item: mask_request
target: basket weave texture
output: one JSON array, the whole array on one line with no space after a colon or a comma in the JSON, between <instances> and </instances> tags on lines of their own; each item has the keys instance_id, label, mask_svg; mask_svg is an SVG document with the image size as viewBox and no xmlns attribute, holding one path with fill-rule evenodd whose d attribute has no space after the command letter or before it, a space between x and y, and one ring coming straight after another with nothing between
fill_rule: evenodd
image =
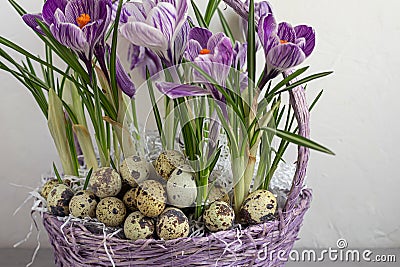
<instances>
[{"instance_id":1,"label":"basket weave texture","mask_svg":"<svg viewBox=\"0 0 400 267\"><path fill-rule=\"evenodd\" d=\"M296 240L305 214L310 205L312 196L311 190L302 188L309 158L309 149L299 146L296 171L285 207L278 210L277 220L251 226L241 230L235 229L210 234L204 237L184 238L166 241L153 239L132 241L113 237L106 238L102 235L95 234L90 231L82 224L74 222L69 223L60 230L63 223L55 217L48 214L43 214L43 222L51 243L54 248L54 252L56 265L60 267L83 266L112 266L110 255L116 266L208 266L283 266ZM301 86L290 90L290 103L294 111L298 124L299 134L309 139L309 113L304 90Z\"/></svg>"}]
</instances>

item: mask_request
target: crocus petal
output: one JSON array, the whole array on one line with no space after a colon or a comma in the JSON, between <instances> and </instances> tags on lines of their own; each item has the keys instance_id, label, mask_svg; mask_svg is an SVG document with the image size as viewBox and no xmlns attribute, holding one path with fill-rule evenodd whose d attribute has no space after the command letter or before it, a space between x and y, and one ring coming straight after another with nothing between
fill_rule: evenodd
<instances>
[{"instance_id":1,"label":"crocus petal","mask_svg":"<svg viewBox=\"0 0 400 267\"><path fill-rule=\"evenodd\" d=\"M198 27L195 27L191 29L189 33L189 40L195 40L200 44L201 48L207 48L207 45L209 40L212 35L212 32L207 29L202 28Z\"/></svg>"},{"instance_id":2,"label":"crocus petal","mask_svg":"<svg viewBox=\"0 0 400 267\"><path fill-rule=\"evenodd\" d=\"M141 22L129 22L122 26L120 30L121 34L132 43L136 45L141 46L147 47L156 51L164 51L168 49L168 41L165 37L161 31L151 26Z\"/></svg>"},{"instance_id":3,"label":"crocus petal","mask_svg":"<svg viewBox=\"0 0 400 267\"><path fill-rule=\"evenodd\" d=\"M130 63L130 69L132 70L136 67L137 67L139 63L143 62L145 54L145 48L140 46L138 46L131 44L128 49L128 60Z\"/></svg>"},{"instance_id":4,"label":"crocus petal","mask_svg":"<svg viewBox=\"0 0 400 267\"><path fill-rule=\"evenodd\" d=\"M172 4L168 3L160 3L154 8L150 12L147 18L146 23L158 29L165 37L170 43L173 37L176 24L177 14L175 8Z\"/></svg>"},{"instance_id":5,"label":"crocus petal","mask_svg":"<svg viewBox=\"0 0 400 267\"><path fill-rule=\"evenodd\" d=\"M122 10L128 17L127 16L127 21L124 23L132 21L143 22L146 20L147 16L145 12L145 9L142 3L136 2L128 2L126 3L125 3Z\"/></svg>"},{"instance_id":6,"label":"crocus petal","mask_svg":"<svg viewBox=\"0 0 400 267\"><path fill-rule=\"evenodd\" d=\"M156 86L161 93L164 94L173 99L190 96L202 96L210 94L207 91L200 87L192 85L184 84L183 85L179 84L172 83L166 82L156 82Z\"/></svg>"},{"instance_id":7,"label":"crocus petal","mask_svg":"<svg viewBox=\"0 0 400 267\"><path fill-rule=\"evenodd\" d=\"M176 36L173 47L174 47L174 53L175 59L174 57L175 62L173 63L177 64L181 63L181 60L184 53L187 45L188 35L190 30L190 26L188 22L186 22L182 27L180 30L179 34Z\"/></svg>"},{"instance_id":8,"label":"crocus petal","mask_svg":"<svg viewBox=\"0 0 400 267\"><path fill-rule=\"evenodd\" d=\"M301 48L294 44L290 43L279 45L271 49L267 56L267 63L273 67L279 70L285 70L296 66L300 64L304 61L306 57L304 53Z\"/></svg>"},{"instance_id":9,"label":"crocus petal","mask_svg":"<svg viewBox=\"0 0 400 267\"><path fill-rule=\"evenodd\" d=\"M267 54L270 49L275 46L279 44L279 38L277 35L277 25L275 19L272 14L268 14L268 15L261 17L258 27L258 34L262 45L266 54Z\"/></svg>"},{"instance_id":10,"label":"crocus petal","mask_svg":"<svg viewBox=\"0 0 400 267\"><path fill-rule=\"evenodd\" d=\"M282 40L283 40L287 42L295 43L296 37L296 33L294 29L290 24L286 22L283 22L279 24L278 29L278 35L281 41Z\"/></svg>"},{"instance_id":11,"label":"crocus petal","mask_svg":"<svg viewBox=\"0 0 400 267\"><path fill-rule=\"evenodd\" d=\"M247 44L241 44L240 42L236 41L235 44L235 46L233 50L234 53L233 66L235 69L239 67L239 69L241 69L243 68L247 58Z\"/></svg>"},{"instance_id":12,"label":"crocus petal","mask_svg":"<svg viewBox=\"0 0 400 267\"><path fill-rule=\"evenodd\" d=\"M315 33L313 28L306 25L299 25L294 28L296 35L297 38L304 38L305 40L305 45L303 48L303 50L307 58L310 55L314 49L315 45Z\"/></svg>"},{"instance_id":13,"label":"crocus petal","mask_svg":"<svg viewBox=\"0 0 400 267\"><path fill-rule=\"evenodd\" d=\"M37 22L37 20L42 21L43 21L42 15L40 14L26 14L22 16L22 18L26 24L39 34L44 35L44 33Z\"/></svg>"},{"instance_id":14,"label":"crocus petal","mask_svg":"<svg viewBox=\"0 0 400 267\"><path fill-rule=\"evenodd\" d=\"M209 51L214 51L214 50L218 44L222 39L226 37L224 33L220 32L213 35L209 38L207 45L207 49L211 50Z\"/></svg>"},{"instance_id":15,"label":"crocus petal","mask_svg":"<svg viewBox=\"0 0 400 267\"><path fill-rule=\"evenodd\" d=\"M89 51L89 46L87 42L84 34L82 30L76 25L70 23L66 23L64 14L58 9L54 15L55 23L50 26L50 30L56 40L65 46L70 48L78 52L84 52L87 56Z\"/></svg>"},{"instance_id":16,"label":"crocus petal","mask_svg":"<svg viewBox=\"0 0 400 267\"><path fill-rule=\"evenodd\" d=\"M216 60L216 62L220 63L220 64L228 66L230 68L232 64L234 55L233 53L233 49L231 41L228 37L223 37L219 43L217 45L215 49L214 55ZM226 73L222 74L225 75L225 74ZM227 77L227 72L226 75Z\"/></svg>"},{"instance_id":17,"label":"crocus petal","mask_svg":"<svg viewBox=\"0 0 400 267\"><path fill-rule=\"evenodd\" d=\"M116 78L118 86L125 94L131 98L133 98L135 94L136 90L136 89L131 79L128 75L121 63L118 57L117 56L116 63Z\"/></svg>"},{"instance_id":18,"label":"crocus petal","mask_svg":"<svg viewBox=\"0 0 400 267\"><path fill-rule=\"evenodd\" d=\"M198 57L201 50L202 50L202 46L200 45L198 41L194 40L189 40L187 46L185 56L188 60L193 61Z\"/></svg>"},{"instance_id":19,"label":"crocus petal","mask_svg":"<svg viewBox=\"0 0 400 267\"><path fill-rule=\"evenodd\" d=\"M65 10L65 8L68 2L68 0L47 0L44 4L42 11L42 15L45 22L50 25L50 24L54 23L54 15L57 9L60 9L63 13Z\"/></svg>"}]
</instances>

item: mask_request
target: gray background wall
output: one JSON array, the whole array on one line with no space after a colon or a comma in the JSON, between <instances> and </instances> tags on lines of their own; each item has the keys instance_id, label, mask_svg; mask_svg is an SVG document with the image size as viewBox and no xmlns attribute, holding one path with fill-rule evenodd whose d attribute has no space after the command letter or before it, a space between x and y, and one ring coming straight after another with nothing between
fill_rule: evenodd
<instances>
[{"instance_id":1,"label":"gray background wall","mask_svg":"<svg viewBox=\"0 0 400 267\"><path fill-rule=\"evenodd\" d=\"M399 212L399 179L400 148L396 137L400 136L398 117L400 110L398 103L400 77L399 73L400 53L397 47L400 41L400 23L398 19L399 1L345 0L334 1L324 0L284 1L272 0L272 4L278 21L286 20L294 24L306 23L314 26L317 31L317 46L313 56L304 64L311 65L310 71L335 70L335 76L310 84L308 92L310 100L321 89L325 89L325 95L312 116L312 136L334 150L338 155L333 158L317 153L312 154L307 183L315 190L312 207L307 216L298 246L303 247L321 247L334 246L339 238L346 238L351 247L400 247ZM10 183L36 187L41 175L50 169L57 156L44 119L29 93L16 81L4 72L0 72L0 137L0 214L1 220L0 247L9 247L24 237L30 226L29 204L13 217L12 213L26 197L28 189L13 187ZM0 19L0 34L11 39L36 54L41 53L43 49L33 33L27 28L5 0L1 0ZM42 1L19 0L28 11L39 11ZM47 237L42 234L42 245L48 246ZM33 238L23 246L30 247L35 245ZM203 10L207 1L197 1ZM233 16L228 16L231 23L238 23Z\"/></svg>"}]
</instances>

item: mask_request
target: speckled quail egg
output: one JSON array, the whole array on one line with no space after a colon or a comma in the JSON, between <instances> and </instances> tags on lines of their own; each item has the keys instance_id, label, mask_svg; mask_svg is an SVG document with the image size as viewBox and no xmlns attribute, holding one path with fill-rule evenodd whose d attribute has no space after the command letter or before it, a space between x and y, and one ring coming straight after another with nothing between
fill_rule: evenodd
<instances>
[{"instance_id":1,"label":"speckled quail egg","mask_svg":"<svg viewBox=\"0 0 400 267\"><path fill-rule=\"evenodd\" d=\"M121 189L122 185L122 181L119 174L113 169L108 167L100 168L93 173L89 180L89 189L97 196L101 198L115 196L118 194Z\"/></svg>"},{"instance_id":2,"label":"speckled quail egg","mask_svg":"<svg viewBox=\"0 0 400 267\"><path fill-rule=\"evenodd\" d=\"M47 199L47 197L49 193L53 188L55 186L59 184L59 181L56 179L50 179L52 180L48 180L43 186L40 191L40 193L43 197L43 198Z\"/></svg>"},{"instance_id":3,"label":"speckled quail egg","mask_svg":"<svg viewBox=\"0 0 400 267\"><path fill-rule=\"evenodd\" d=\"M163 187L159 182L152 180L147 180L140 184L136 197L136 204L138 209L141 213L147 217L155 217L162 213L165 208L166 204L167 196L165 191Z\"/></svg>"},{"instance_id":4,"label":"speckled quail egg","mask_svg":"<svg viewBox=\"0 0 400 267\"><path fill-rule=\"evenodd\" d=\"M188 219L184 213L180 210L176 208L167 208L157 219L156 231L159 238L166 240L168 240L187 237L189 234L189 226Z\"/></svg>"},{"instance_id":5,"label":"speckled quail egg","mask_svg":"<svg viewBox=\"0 0 400 267\"><path fill-rule=\"evenodd\" d=\"M115 227L123 223L126 215L126 208L124 204L120 199L113 197L106 197L101 200L98 204L96 208L96 216L98 220L106 225L106 226Z\"/></svg>"},{"instance_id":6,"label":"speckled quail egg","mask_svg":"<svg viewBox=\"0 0 400 267\"><path fill-rule=\"evenodd\" d=\"M96 197L93 192L86 190L82 190L75 193L75 194L72 198L69 204L70 213L74 216L78 218L82 218L89 217L94 218L96 215L96 208L98 201L97 203Z\"/></svg>"},{"instance_id":7,"label":"speckled quail egg","mask_svg":"<svg viewBox=\"0 0 400 267\"><path fill-rule=\"evenodd\" d=\"M172 172L179 166L185 163L185 158L183 154L181 152L173 150L166 150L168 151L163 151L158 157L155 163L155 169L158 174L164 179L167 180L169 179Z\"/></svg>"},{"instance_id":8,"label":"speckled quail egg","mask_svg":"<svg viewBox=\"0 0 400 267\"><path fill-rule=\"evenodd\" d=\"M131 188L131 189L127 191L123 197L123 201L127 208L132 211L136 211L138 210L136 202L137 195L138 191L138 187L134 187L136 188Z\"/></svg>"},{"instance_id":9,"label":"speckled quail egg","mask_svg":"<svg viewBox=\"0 0 400 267\"><path fill-rule=\"evenodd\" d=\"M204 212L203 217L206 228L212 232L228 230L233 226L235 215L234 211L230 205L225 202L221 201L216 201L211 204Z\"/></svg>"},{"instance_id":10,"label":"speckled quail egg","mask_svg":"<svg viewBox=\"0 0 400 267\"><path fill-rule=\"evenodd\" d=\"M71 200L74 195L74 193L71 188L63 184L59 184L55 186L54 186L47 196L47 203L48 209L50 213L56 216L60 216L60 217L69 215L69 204Z\"/></svg>"},{"instance_id":11,"label":"speckled quail egg","mask_svg":"<svg viewBox=\"0 0 400 267\"><path fill-rule=\"evenodd\" d=\"M145 159L138 156L133 156L124 160L121 165L120 168L121 177L131 186L133 187L137 186L138 183L142 182L148 178L150 173L149 164Z\"/></svg>"},{"instance_id":12,"label":"speckled quail egg","mask_svg":"<svg viewBox=\"0 0 400 267\"><path fill-rule=\"evenodd\" d=\"M208 199L208 203L212 203L216 201L223 201L227 203L228 204L230 204L230 199L228 194L224 188L218 184L209 184L209 190Z\"/></svg>"},{"instance_id":13,"label":"speckled quail egg","mask_svg":"<svg viewBox=\"0 0 400 267\"><path fill-rule=\"evenodd\" d=\"M240 216L243 221L250 224L258 224L270 219L273 218L273 214L276 212L277 202L275 196L270 192L266 190L257 190L249 195L245 200L242 205L240 211Z\"/></svg>"},{"instance_id":14,"label":"speckled quail egg","mask_svg":"<svg viewBox=\"0 0 400 267\"><path fill-rule=\"evenodd\" d=\"M132 240L145 239L152 238L154 233L155 227L154 221L152 218L146 217L141 213L138 211L131 213L126 219L124 225L124 233L127 238Z\"/></svg>"},{"instance_id":15,"label":"speckled quail egg","mask_svg":"<svg viewBox=\"0 0 400 267\"><path fill-rule=\"evenodd\" d=\"M195 179L193 173L187 172L177 168L172 173L167 183L167 187L166 187L169 204L180 208L193 206L192 205L196 199L197 195L197 189Z\"/></svg>"}]
</instances>

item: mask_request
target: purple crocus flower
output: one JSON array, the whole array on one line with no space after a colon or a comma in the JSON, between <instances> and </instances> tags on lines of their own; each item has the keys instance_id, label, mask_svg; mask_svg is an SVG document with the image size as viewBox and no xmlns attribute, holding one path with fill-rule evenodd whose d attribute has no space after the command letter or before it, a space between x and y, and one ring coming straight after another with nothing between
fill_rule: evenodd
<instances>
[{"instance_id":1,"label":"purple crocus flower","mask_svg":"<svg viewBox=\"0 0 400 267\"><path fill-rule=\"evenodd\" d=\"M124 6L124 14L128 15L126 23L122 25L120 31L123 36L133 44L137 46L141 46L150 49L160 57L165 65L170 66L180 63L184 51L186 46L188 32L190 28L187 19L187 0L143 0L141 3L137 2L127 2Z\"/></svg>"},{"instance_id":2,"label":"purple crocus flower","mask_svg":"<svg viewBox=\"0 0 400 267\"><path fill-rule=\"evenodd\" d=\"M266 64L260 87L261 88L271 79L275 78L279 74L300 64L311 54L315 46L315 33L312 27L301 25L293 27L288 23L284 22L277 25L274 17L271 13L262 17L259 22L258 29L258 34L265 52Z\"/></svg>"},{"instance_id":3,"label":"purple crocus flower","mask_svg":"<svg viewBox=\"0 0 400 267\"><path fill-rule=\"evenodd\" d=\"M188 45L185 54L185 58L193 62L216 81L218 85L225 87L230 70L234 60L234 53L231 41L224 33L218 33L213 35L209 30L197 27L190 29ZM155 84L161 92L172 98L176 98L188 96L195 96L211 94L216 100L224 102L225 100L220 92L201 74L194 69L194 82L204 84L207 90L197 86L186 84L177 84L164 82Z\"/></svg>"},{"instance_id":4,"label":"purple crocus flower","mask_svg":"<svg viewBox=\"0 0 400 267\"><path fill-rule=\"evenodd\" d=\"M47 0L44 5L41 14L27 14L23 16L23 20L38 33L43 34L36 20L39 19L47 25L55 39L60 43L76 52L85 63L91 76L92 71L92 65L91 61L95 51L100 63L104 63L104 53L105 49L104 40L104 36L111 19L112 4L111 0Z\"/></svg>"}]
</instances>

